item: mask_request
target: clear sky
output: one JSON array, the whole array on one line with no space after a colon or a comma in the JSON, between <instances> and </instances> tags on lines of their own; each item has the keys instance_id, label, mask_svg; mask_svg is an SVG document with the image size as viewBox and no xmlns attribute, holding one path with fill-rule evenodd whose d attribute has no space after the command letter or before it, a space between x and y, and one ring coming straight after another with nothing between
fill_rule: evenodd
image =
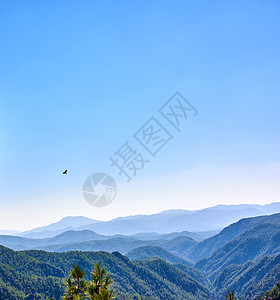
<instances>
[{"instance_id":1,"label":"clear sky","mask_svg":"<svg viewBox=\"0 0 280 300\"><path fill-rule=\"evenodd\" d=\"M0 168L0 229L14 229L21 230L48 224L68 215L79 215L105 220L126 215L157 212L170 208L197 209L219 204L257 203L261 204L280 201L280 100L280 38L280 2L275 0L267 1L147 1L27 1L0 1ZM138 147L150 161L129 184L123 176L118 176L117 168L111 168L109 159L126 141L135 142L133 135L150 117L160 118L158 110L178 90L198 111L197 117L189 117L179 133L168 127L174 137L154 158ZM118 197L108 206L99 209L90 205L82 197L82 185L89 174L106 171L117 181ZM67 176L61 175L64 169L70 170Z\"/></svg>"}]
</instances>

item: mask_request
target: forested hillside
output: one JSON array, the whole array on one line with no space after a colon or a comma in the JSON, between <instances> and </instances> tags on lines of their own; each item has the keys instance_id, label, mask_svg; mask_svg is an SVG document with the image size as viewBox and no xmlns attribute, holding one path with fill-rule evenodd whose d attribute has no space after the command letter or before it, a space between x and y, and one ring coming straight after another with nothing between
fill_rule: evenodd
<instances>
[{"instance_id":1,"label":"forested hillside","mask_svg":"<svg viewBox=\"0 0 280 300\"><path fill-rule=\"evenodd\" d=\"M157 257L162 259L172 264L176 264L189 265L189 266L193 265L193 263L189 261L183 259L175 255L160 247L156 246L145 246L134 249L126 254L127 257L132 260L142 260L150 258Z\"/></svg>"},{"instance_id":2,"label":"forested hillside","mask_svg":"<svg viewBox=\"0 0 280 300\"><path fill-rule=\"evenodd\" d=\"M212 254L218 249L225 245L227 243L233 240L243 233L251 229L259 224L267 224L280 225L280 214L272 214L274 215L256 217L250 218L244 218L237 222L232 224L225 228L218 234L203 241L191 248L187 249L183 256L195 262L208 257Z\"/></svg>"},{"instance_id":3,"label":"forested hillside","mask_svg":"<svg viewBox=\"0 0 280 300\"><path fill-rule=\"evenodd\" d=\"M61 247L60 251L75 249L77 244L81 248L95 250L99 248L110 252L98 251L46 252L42 250L34 250L16 251L0 246L0 296L6 299L26 299L23 297L53 297L58 300L63 292L65 279L74 265L79 265L86 273L87 279L95 263L100 262L109 273L114 281L114 287L117 292L117 299L132 299L136 297L143 299L223 299L228 290L234 290L237 297L241 300L245 300L257 298L273 288L280 279L280 214L243 219L225 228L218 234L199 243L188 237L175 234L168 235L167 239L145 240L139 240L127 237L117 237L99 241L99 236L91 232L87 232L81 237L73 230L74 240L95 237L98 239L70 244L47 246L49 250L53 247ZM71 240L71 231L50 239L58 242ZM113 250L121 250L123 254L119 252Z\"/></svg>"},{"instance_id":4,"label":"forested hillside","mask_svg":"<svg viewBox=\"0 0 280 300\"><path fill-rule=\"evenodd\" d=\"M136 299L132 297L138 297L154 299L202 299L211 298L212 294L207 288L178 268L160 259L154 259L147 261L132 261L117 252L110 253L102 252L84 252L52 253L41 251L31 251L17 252L4 247L0 247L1 266L0 281L0 299L23 299L28 296L33 298L37 293L41 298L52 297L59 300L64 288L63 281L70 271L74 264L79 264L85 271L88 279L95 263L100 262L108 271L114 281L114 287L118 294L117 299L123 299L124 295L129 299Z\"/></svg>"}]
</instances>

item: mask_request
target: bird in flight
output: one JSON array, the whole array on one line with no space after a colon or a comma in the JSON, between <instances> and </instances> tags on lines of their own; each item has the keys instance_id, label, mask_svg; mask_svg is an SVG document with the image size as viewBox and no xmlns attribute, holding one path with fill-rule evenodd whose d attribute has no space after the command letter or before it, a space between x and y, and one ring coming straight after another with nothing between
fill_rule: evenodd
<instances>
[{"instance_id":1,"label":"bird in flight","mask_svg":"<svg viewBox=\"0 0 280 300\"><path fill-rule=\"evenodd\" d=\"M66 171L63 171L63 175L67 175L68 170L64 170Z\"/></svg>"}]
</instances>

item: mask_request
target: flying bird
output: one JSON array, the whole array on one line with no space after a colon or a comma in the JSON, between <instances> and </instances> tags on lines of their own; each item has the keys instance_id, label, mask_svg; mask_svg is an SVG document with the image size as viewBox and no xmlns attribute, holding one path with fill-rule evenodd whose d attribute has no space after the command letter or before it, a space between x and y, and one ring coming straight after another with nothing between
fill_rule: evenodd
<instances>
[{"instance_id":1,"label":"flying bird","mask_svg":"<svg viewBox=\"0 0 280 300\"><path fill-rule=\"evenodd\" d=\"M68 170L64 170L66 171L63 171L63 175L67 175Z\"/></svg>"}]
</instances>

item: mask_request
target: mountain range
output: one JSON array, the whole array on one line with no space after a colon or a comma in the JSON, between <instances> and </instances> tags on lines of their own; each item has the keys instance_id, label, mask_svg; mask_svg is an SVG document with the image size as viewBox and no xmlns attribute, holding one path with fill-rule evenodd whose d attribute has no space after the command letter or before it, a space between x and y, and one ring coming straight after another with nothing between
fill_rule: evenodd
<instances>
[{"instance_id":1,"label":"mountain range","mask_svg":"<svg viewBox=\"0 0 280 300\"><path fill-rule=\"evenodd\" d=\"M211 231L215 232L242 218L251 217L280 212L280 203L276 202L265 205L244 204L236 205L219 205L199 210L189 211L191 210L168 210L157 214L147 215L138 215L118 218L108 221L100 221L82 217L66 217L55 223L42 227L35 228L31 230L16 234L19 236L30 238L50 238L66 231L74 230L78 231L85 230L90 230L101 235L134 235L144 233L165 234L184 231L195 232L207 232ZM204 238L209 236L205 235ZM198 239L193 236L192 238Z\"/></svg>"},{"instance_id":2,"label":"mountain range","mask_svg":"<svg viewBox=\"0 0 280 300\"><path fill-rule=\"evenodd\" d=\"M258 207L258 212L262 209L272 214L242 218L217 231L193 232L186 230L171 232L153 232L155 219L172 224L175 218L181 219L195 214L200 217L200 227L215 215L225 222L231 212L236 218L238 210L242 216L248 210L255 212L256 207L251 205L229 206L219 206L195 212L169 211L150 216L135 216L118 219L118 224L135 224L146 218L151 232L139 232L132 235L115 234L106 235L83 228L107 223L78 217L74 217L75 223L68 222L73 218L67 218L46 228L35 229L19 236L0 235L0 268L0 299L24 299L23 295L29 299L43 299L47 296L58 300L63 290L63 281L69 272L73 264L81 264L88 277L94 262L100 261L113 277L118 294L117 299L223 299L228 290L233 290L240 300L254 299L270 290L277 291L276 283L280 280L280 213L274 213L279 207L279 203ZM60 230L64 232L51 237L37 238L24 237L25 235L45 233L47 231L53 233ZM23 289L17 288L25 282L27 286ZM226 218L222 217L225 212Z\"/></svg>"},{"instance_id":3,"label":"mountain range","mask_svg":"<svg viewBox=\"0 0 280 300\"><path fill-rule=\"evenodd\" d=\"M125 256L118 252L95 252L91 251L47 252L39 250L16 251L0 246L0 296L7 295L5 299L23 299L23 292L30 299L45 299L34 297L36 291L39 297L51 296L58 300L63 291L63 279L69 272L72 265L77 263L82 266L88 277L94 262L101 262L111 274L118 292L117 299L159 299L223 299L228 290L233 290L240 300L254 299L272 289L280 279L280 213L276 214L242 219L230 225L214 236L199 242L185 236L177 236L170 239L148 240L138 240L127 237L110 238L106 240L94 240L87 242L111 243L112 247L119 248L123 247L122 251L128 251ZM61 237L50 238L61 242ZM66 237L72 232L66 232ZM22 290L17 288L23 286Z\"/></svg>"}]
</instances>

